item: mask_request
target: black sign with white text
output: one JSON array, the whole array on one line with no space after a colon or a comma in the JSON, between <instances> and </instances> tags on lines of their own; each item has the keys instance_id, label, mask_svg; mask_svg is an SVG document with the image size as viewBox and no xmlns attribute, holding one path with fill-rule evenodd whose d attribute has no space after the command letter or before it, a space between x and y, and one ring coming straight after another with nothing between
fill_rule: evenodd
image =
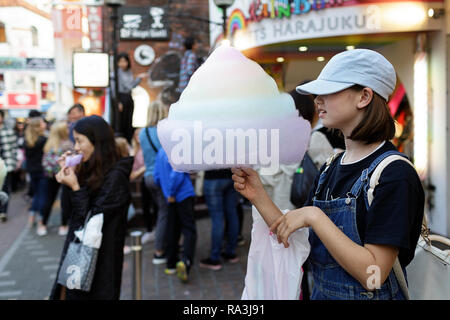
<instances>
[{"instance_id":1,"label":"black sign with white text","mask_svg":"<svg viewBox=\"0 0 450 320\"><path fill-rule=\"evenodd\" d=\"M165 9L161 7L121 7L119 10L119 15L121 23L119 33L121 40L134 40L138 39L165 40L169 40L169 28L164 19Z\"/></svg>"}]
</instances>

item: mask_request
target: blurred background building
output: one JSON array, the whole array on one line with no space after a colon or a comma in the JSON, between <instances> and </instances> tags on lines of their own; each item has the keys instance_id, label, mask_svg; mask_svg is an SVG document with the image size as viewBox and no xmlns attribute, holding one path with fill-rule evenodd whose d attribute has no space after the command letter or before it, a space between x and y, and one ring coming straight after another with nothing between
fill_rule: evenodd
<instances>
[{"instance_id":1,"label":"blurred background building","mask_svg":"<svg viewBox=\"0 0 450 320\"><path fill-rule=\"evenodd\" d=\"M113 74L113 52L127 52L131 59L133 75L145 72L150 76L132 91L135 102L134 126L141 127L145 125L148 102L160 99L169 105L177 99L176 89L184 39L192 35L200 41L198 56L204 60L212 48L220 44L224 37L222 22L225 17L226 34L232 45L257 62L276 80L280 90L288 91L303 81L316 78L327 61L336 53L357 48L369 48L380 52L393 63L398 75L397 87L389 102L389 107L397 122L395 144L413 160L425 187L427 195L427 211L432 231L446 236L450 235L450 174L448 157L450 152L448 99L449 75L449 0L410 1L356 0L156 0L149 1L125 0L0 0L0 108L7 110L12 118L26 115L31 107L45 112L48 118L64 117L67 109L76 101L86 105L87 114L100 114L110 121L112 109L110 84L74 86L74 74L81 74L93 84L101 72ZM94 71L96 66L86 62L73 68L73 53L104 53L109 62L109 70ZM117 8L116 40L113 39L115 14ZM230 6L224 11L222 4Z\"/></svg>"},{"instance_id":2,"label":"blurred background building","mask_svg":"<svg viewBox=\"0 0 450 320\"><path fill-rule=\"evenodd\" d=\"M53 27L48 6L37 6L32 3L21 0L0 0L0 108L9 108L12 117L21 117L29 115L27 109L39 109L45 111L57 101L56 90L55 53L53 35Z\"/></svg>"}]
</instances>

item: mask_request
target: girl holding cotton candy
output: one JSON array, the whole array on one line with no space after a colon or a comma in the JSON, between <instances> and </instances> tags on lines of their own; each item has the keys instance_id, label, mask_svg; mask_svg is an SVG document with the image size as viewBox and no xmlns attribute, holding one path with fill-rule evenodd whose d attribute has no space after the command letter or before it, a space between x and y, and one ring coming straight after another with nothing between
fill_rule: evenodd
<instances>
[{"instance_id":1,"label":"girl holding cotton candy","mask_svg":"<svg viewBox=\"0 0 450 320\"><path fill-rule=\"evenodd\" d=\"M74 232L83 227L85 219L89 211L93 212L91 216L102 213L104 218L102 230L102 241L99 250L94 278L90 292L85 292L78 290L71 290L55 283L51 295L51 299L84 300L103 299L107 300L111 299L118 300L120 296L121 280L123 260L123 249L126 235L127 213L131 197L129 189L129 176L131 172L133 161L133 157L120 158L115 142L113 130L104 119L98 116L89 116L78 121L74 128L75 147L73 147L79 158L70 158L67 152L61 159L61 169L56 176L57 181L67 186L70 190L70 200L71 215L69 223L69 230L63 250L61 261L63 261L69 245L75 238Z\"/></svg>"},{"instance_id":2,"label":"girl holding cotton candy","mask_svg":"<svg viewBox=\"0 0 450 320\"><path fill-rule=\"evenodd\" d=\"M396 75L393 67L382 55L370 50L359 49L341 53L333 57L323 69L317 80L297 87L299 93L316 95L315 102L324 127L339 129L345 137L346 151L331 157L321 169L305 207L282 214L265 192L258 175L252 168L232 168L236 190L251 201L272 231L276 234L279 242L289 247L289 237L295 230L306 227L310 229L309 239L311 250L308 261L314 281L311 299L405 299L398 280L392 269L397 257L406 278L405 267L411 262L420 232L424 206L424 192L415 169L405 161L395 161L386 166L373 193L373 200L369 206L368 193L370 176L379 163L389 155L400 154L389 140L394 137L395 129L394 122L386 103L396 84Z\"/></svg>"}]
</instances>

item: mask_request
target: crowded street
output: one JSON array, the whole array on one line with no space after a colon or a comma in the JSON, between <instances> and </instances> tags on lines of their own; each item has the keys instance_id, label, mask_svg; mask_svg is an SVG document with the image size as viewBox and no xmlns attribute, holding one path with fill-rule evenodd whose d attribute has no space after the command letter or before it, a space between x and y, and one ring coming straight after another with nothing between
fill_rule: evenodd
<instances>
[{"instance_id":1,"label":"crowded street","mask_svg":"<svg viewBox=\"0 0 450 320\"><path fill-rule=\"evenodd\" d=\"M59 223L58 209L55 205L55 212L49 222L49 233L47 237L40 237L27 227L27 218L26 203L23 192L18 192L13 195L11 205L13 213L7 225L0 223L0 300L47 300L56 275L61 252L65 239L57 234ZM180 283L175 276L164 275L164 265L153 265L151 260L154 248L153 241L143 245L142 264L142 300L240 300L243 291L249 240L244 245L238 248L238 255L242 259L236 264L227 264L221 272L205 271L194 265L192 272L191 282L187 284ZM132 300L134 296L133 289L133 253L129 253L124 260L122 280L121 300ZM205 215L200 213L196 223L200 234L206 235L210 233L210 226ZM250 240L251 215L248 209L245 215L243 236ZM199 241L196 249L200 252L206 252L211 244L206 236L204 241ZM131 237L127 237L127 242L131 242Z\"/></svg>"},{"instance_id":2,"label":"crowded street","mask_svg":"<svg viewBox=\"0 0 450 320\"><path fill-rule=\"evenodd\" d=\"M307 304L312 300L450 300L450 115L450 0L151 0L0 0L0 301L155 301L160 309L174 303L169 315L242 316L256 318L285 312L280 300Z\"/></svg>"}]
</instances>

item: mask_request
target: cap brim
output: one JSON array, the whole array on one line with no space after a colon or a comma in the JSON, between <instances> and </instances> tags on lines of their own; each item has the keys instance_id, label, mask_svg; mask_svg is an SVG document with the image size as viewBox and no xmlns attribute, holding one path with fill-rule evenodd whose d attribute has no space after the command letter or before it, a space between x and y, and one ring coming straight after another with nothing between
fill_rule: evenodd
<instances>
[{"instance_id":1,"label":"cap brim","mask_svg":"<svg viewBox=\"0 0 450 320\"><path fill-rule=\"evenodd\" d=\"M301 94L305 94L324 95L335 93L341 91L350 87L354 85L354 83L350 83L336 82L318 79L296 87L296 91Z\"/></svg>"}]
</instances>

